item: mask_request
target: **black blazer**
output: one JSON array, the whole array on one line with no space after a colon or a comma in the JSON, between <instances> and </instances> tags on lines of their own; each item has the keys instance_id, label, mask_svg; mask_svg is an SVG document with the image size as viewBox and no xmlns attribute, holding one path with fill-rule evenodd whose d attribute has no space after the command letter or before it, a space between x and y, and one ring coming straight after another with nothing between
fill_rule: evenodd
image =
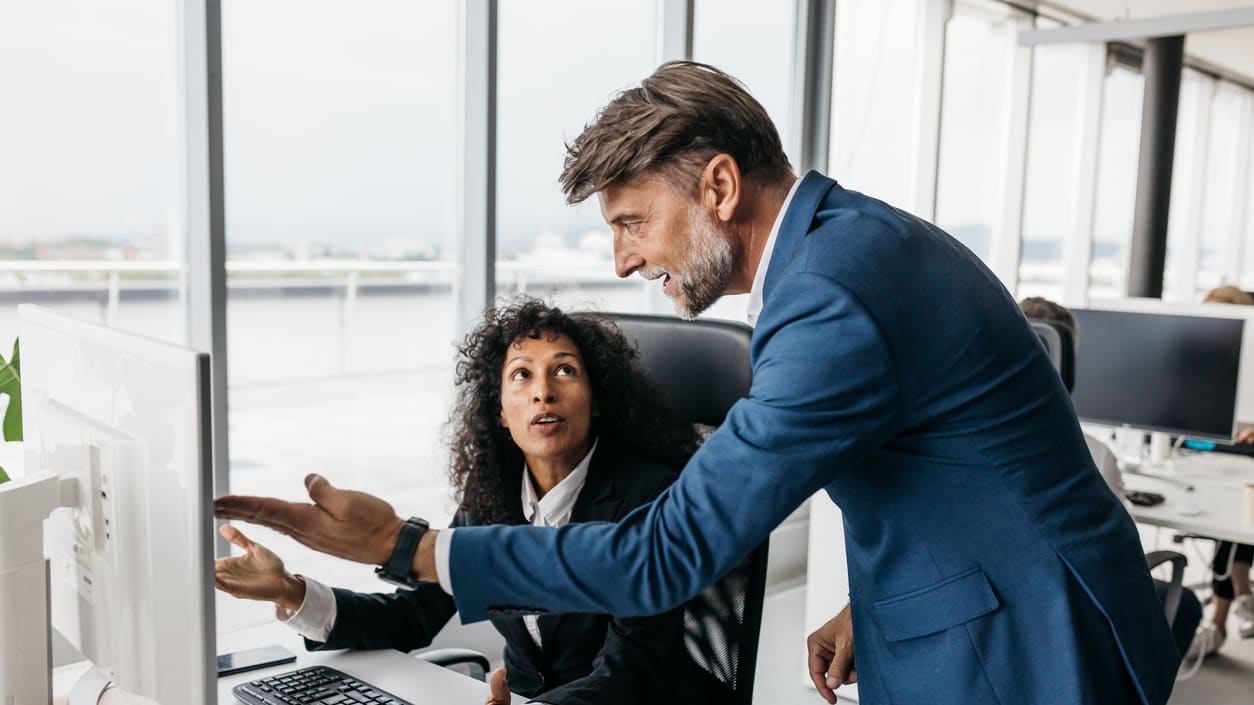
<instances>
[{"instance_id":1,"label":"black blazer","mask_svg":"<svg viewBox=\"0 0 1254 705\"><path fill-rule=\"evenodd\" d=\"M597 614L541 615L537 623L544 649L537 648L521 616L499 617L491 621L504 638L508 688L513 692L556 705L603 705L649 703L684 705L719 702L727 693L724 687L692 662L684 648L682 608L654 617L618 618ZM358 649L392 648L405 652L426 647L457 610L454 600L436 584L427 583L412 591L400 590L390 594L364 594L336 588L337 620L325 644L305 639L309 650L353 648ZM616 521L657 496L679 476L676 470L654 463L629 459L601 444L592 458L585 484L572 510L571 522ZM457 512L450 526L473 526L479 523L469 512ZM525 524L520 501L511 501L514 512L508 523ZM521 487L521 467L507 488Z\"/></svg>"}]
</instances>

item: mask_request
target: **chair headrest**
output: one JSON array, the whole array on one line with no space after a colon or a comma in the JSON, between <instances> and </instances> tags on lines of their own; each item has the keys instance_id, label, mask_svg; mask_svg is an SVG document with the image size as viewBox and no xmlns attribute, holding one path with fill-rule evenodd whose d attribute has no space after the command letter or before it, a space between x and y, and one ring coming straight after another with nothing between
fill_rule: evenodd
<instances>
[{"instance_id":1,"label":"chair headrest","mask_svg":"<svg viewBox=\"0 0 1254 705\"><path fill-rule=\"evenodd\" d=\"M1049 321L1030 319L1029 322L1045 349L1050 359L1061 378L1068 392L1073 391L1075 380L1075 351L1071 333L1067 327L1057 323Z\"/></svg>"},{"instance_id":2,"label":"chair headrest","mask_svg":"<svg viewBox=\"0 0 1254 705\"><path fill-rule=\"evenodd\" d=\"M685 321L674 317L630 314L611 314L612 318L639 350L641 368L659 388L675 412L690 422L718 426L736 401L748 395L751 381L751 370L749 352L752 328L744 324L726 321L708 320Z\"/></svg>"}]
</instances>

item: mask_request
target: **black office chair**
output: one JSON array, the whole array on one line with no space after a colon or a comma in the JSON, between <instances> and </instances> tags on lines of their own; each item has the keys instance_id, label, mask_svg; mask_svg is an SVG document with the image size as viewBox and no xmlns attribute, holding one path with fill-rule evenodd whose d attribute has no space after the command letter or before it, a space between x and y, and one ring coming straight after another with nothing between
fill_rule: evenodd
<instances>
[{"instance_id":1,"label":"black office chair","mask_svg":"<svg viewBox=\"0 0 1254 705\"><path fill-rule=\"evenodd\" d=\"M1060 375L1068 392L1073 391L1075 379L1075 342L1070 330L1064 325L1051 321L1030 319L1029 322L1039 338L1056 370ZM1187 559L1182 553L1161 550L1147 553L1146 558L1151 570L1169 562L1172 569L1167 591L1163 599L1165 613L1169 623L1173 622L1178 612L1184 588L1183 579Z\"/></svg>"},{"instance_id":2,"label":"black office chair","mask_svg":"<svg viewBox=\"0 0 1254 705\"><path fill-rule=\"evenodd\" d=\"M608 314L640 352L639 362L644 372L657 385L677 414L691 423L711 430L721 424L733 404L748 394L751 381L749 350L752 329L743 324L712 320L683 321L673 317L627 314ZM765 590L769 540L756 547L741 564L684 606L685 644L691 659L729 691L728 705L750 705L752 696ZM442 649L414 654L419 658L447 667L468 667L470 675L484 680L489 661L480 653L464 649Z\"/></svg>"},{"instance_id":3,"label":"black office chair","mask_svg":"<svg viewBox=\"0 0 1254 705\"><path fill-rule=\"evenodd\" d=\"M1068 392L1073 391L1075 380L1075 343L1068 328L1055 322L1029 319L1029 323L1040 340L1056 370L1059 374Z\"/></svg>"},{"instance_id":4,"label":"black office chair","mask_svg":"<svg viewBox=\"0 0 1254 705\"><path fill-rule=\"evenodd\" d=\"M751 381L749 350L752 329L744 324L713 320L683 321L672 317L626 314L616 314L612 317L639 351L642 369L661 389L673 409L685 419L700 426L717 427L737 400L748 395ZM685 641L689 654L700 667L732 691L728 703L743 705L751 703L766 581L769 539L753 550L740 565L685 606Z\"/></svg>"}]
</instances>

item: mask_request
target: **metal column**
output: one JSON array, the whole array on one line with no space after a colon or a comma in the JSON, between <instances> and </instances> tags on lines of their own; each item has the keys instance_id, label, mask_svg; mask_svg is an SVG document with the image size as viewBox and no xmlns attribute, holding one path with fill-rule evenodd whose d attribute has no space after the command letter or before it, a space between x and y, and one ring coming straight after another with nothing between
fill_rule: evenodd
<instances>
[{"instance_id":1,"label":"metal column","mask_svg":"<svg viewBox=\"0 0 1254 705\"><path fill-rule=\"evenodd\" d=\"M462 133L460 137L462 151L461 206L461 243L457 253L459 274L454 283L456 307L456 337L460 337L474 326L495 297L496 233L496 174L497 44L498 0L464 0L461 5L461 22L462 38L461 87Z\"/></svg>"},{"instance_id":2,"label":"metal column","mask_svg":"<svg viewBox=\"0 0 1254 705\"><path fill-rule=\"evenodd\" d=\"M799 0L796 12L796 45L793 98L794 104L793 116L792 145L786 145L800 176L810 169L826 172L828 166L831 111L832 78L835 26L835 0Z\"/></svg>"},{"instance_id":3,"label":"metal column","mask_svg":"<svg viewBox=\"0 0 1254 705\"><path fill-rule=\"evenodd\" d=\"M1184 35L1148 39L1142 67L1145 82L1137 189L1128 288L1128 296L1161 298L1167 246L1168 221L1179 98L1182 78Z\"/></svg>"},{"instance_id":4,"label":"metal column","mask_svg":"<svg viewBox=\"0 0 1254 705\"><path fill-rule=\"evenodd\" d=\"M182 206L187 247L185 311L188 345L211 354L211 392L213 489L216 496L229 492L229 465L227 368L224 180L221 51L221 0L189 0L179 3L179 23L182 39L180 57L182 85ZM229 543L215 534L217 555L229 555Z\"/></svg>"}]
</instances>

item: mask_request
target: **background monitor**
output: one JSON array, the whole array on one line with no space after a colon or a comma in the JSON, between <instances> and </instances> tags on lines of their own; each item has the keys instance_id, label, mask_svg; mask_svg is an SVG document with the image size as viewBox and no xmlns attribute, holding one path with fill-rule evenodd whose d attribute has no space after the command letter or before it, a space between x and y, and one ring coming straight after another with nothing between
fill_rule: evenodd
<instances>
[{"instance_id":1,"label":"background monitor","mask_svg":"<svg viewBox=\"0 0 1254 705\"><path fill-rule=\"evenodd\" d=\"M1235 426L1245 321L1241 318L1132 311L1073 309L1079 331L1075 364L1076 383L1071 396L1078 416L1083 420L1100 424L1121 425L1215 440L1231 440Z\"/></svg>"},{"instance_id":2,"label":"background monitor","mask_svg":"<svg viewBox=\"0 0 1254 705\"><path fill-rule=\"evenodd\" d=\"M25 445L28 472L48 471L77 480L77 506L55 510L45 524L45 554L50 562L51 621L57 630L121 688L167 704L212 705L216 700L212 495L208 355L31 306L19 306L19 333L22 347Z\"/></svg>"}]
</instances>

